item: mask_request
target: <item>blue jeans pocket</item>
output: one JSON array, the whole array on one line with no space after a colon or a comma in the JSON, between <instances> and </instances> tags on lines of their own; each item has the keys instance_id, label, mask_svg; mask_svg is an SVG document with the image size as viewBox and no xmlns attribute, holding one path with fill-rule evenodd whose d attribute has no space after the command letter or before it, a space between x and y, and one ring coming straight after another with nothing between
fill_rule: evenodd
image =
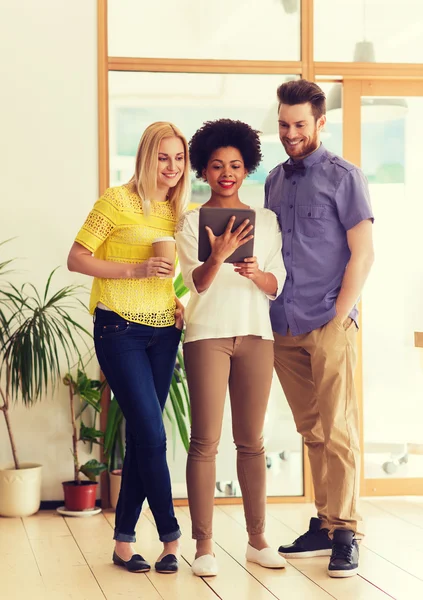
<instances>
[{"instance_id":1,"label":"blue jeans pocket","mask_svg":"<svg viewBox=\"0 0 423 600\"><path fill-rule=\"evenodd\" d=\"M120 322L115 324L111 323L103 325L99 324L95 324L95 333L100 339L118 336L127 332L130 328L130 322Z\"/></svg>"}]
</instances>

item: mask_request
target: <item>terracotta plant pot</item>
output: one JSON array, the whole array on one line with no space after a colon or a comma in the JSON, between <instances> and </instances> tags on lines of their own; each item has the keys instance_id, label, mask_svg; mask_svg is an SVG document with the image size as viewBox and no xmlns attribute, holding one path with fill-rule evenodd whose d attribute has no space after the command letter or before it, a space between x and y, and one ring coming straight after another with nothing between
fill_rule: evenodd
<instances>
[{"instance_id":1,"label":"terracotta plant pot","mask_svg":"<svg viewBox=\"0 0 423 600\"><path fill-rule=\"evenodd\" d=\"M14 467L0 470L0 515L7 517L25 517L34 514L39 510L41 494L41 476L42 466L37 464L27 463L22 463L21 467L18 471Z\"/></svg>"},{"instance_id":2,"label":"terracotta plant pot","mask_svg":"<svg viewBox=\"0 0 423 600\"><path fill-rule=\"evenodd\" d=\"M116 509L118 499L120 491L121 483L122 470L118 469L110 472L109 474L110 488L110 502L113 509Z\"/></svg>"},{"instance_id":3,"label":"terracotta plant pot","mask_svg":"<svg viewBox=\"0 0 423 600\"><path fill-rule=\"evenodd\" d=\"M64 492L65 508L70 511L81 511L93 509L95 508L96 498L96 494L98 483L89 481L81 481L79 484L74 481L62 482Z\"/></svg>"}]
</instances>

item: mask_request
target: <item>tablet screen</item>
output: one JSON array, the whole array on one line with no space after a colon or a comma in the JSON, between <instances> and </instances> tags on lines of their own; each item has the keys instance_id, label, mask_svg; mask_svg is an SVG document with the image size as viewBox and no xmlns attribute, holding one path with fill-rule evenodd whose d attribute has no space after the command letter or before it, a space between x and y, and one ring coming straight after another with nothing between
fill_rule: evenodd
<instances>
[{"instance_id":1,"label":"tablet screen","mask_svg":"<svg viewBox=\"0 0 423 600\"><path fill-rule=\"evenodd\" d=\"M256 214L253 209L239 209L207 207L201 207L199 213L199 236L198 257L199 261L205 262L211 254L211 248L207 232L205 226L209 226L215 236L222 235L226 228L229 220L234 215L236 218L232 231L236 229L245 219L249 219L251 225L255 226L255 220ZM254 256L254 237L248 242L236 249L234 253L224 261L228 263L241 262L246 258ZM252 233L255 233L253 228Z\"/></svg>"}]
</instances>

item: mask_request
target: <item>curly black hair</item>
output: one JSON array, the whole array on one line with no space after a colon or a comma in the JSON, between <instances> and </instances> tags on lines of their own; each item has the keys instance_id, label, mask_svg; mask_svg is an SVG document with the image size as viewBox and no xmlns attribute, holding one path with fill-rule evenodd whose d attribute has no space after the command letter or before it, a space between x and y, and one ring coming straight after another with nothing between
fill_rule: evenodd
<instances>
[{"instance_id":1,"label":"curly black hair","mask_svg":"<svg viewBox=\"0 0 423 600\"><path fill-rule=\"evenodd\" d=\"M224 147L233 147L238 149L242 156L246 170L250 173L254 172L262 160L261 145L258 131L253 129L247 124L238 120L226 119L220 119L218 120L205 122L201 128L197 130L189 142L189 149L191 165L198 178L202 178L202 172L206 168L211 155L216 149Z\"/></svg>"}]
</instances>

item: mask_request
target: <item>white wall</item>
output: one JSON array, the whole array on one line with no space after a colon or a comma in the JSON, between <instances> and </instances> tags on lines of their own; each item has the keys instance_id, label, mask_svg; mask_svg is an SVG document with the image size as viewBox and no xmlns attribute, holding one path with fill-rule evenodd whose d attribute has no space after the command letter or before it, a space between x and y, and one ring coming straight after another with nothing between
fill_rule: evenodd
<instances>
[{"instance_id":1,"label":"white wall","mask_svg":"<svg viewBox=\"0 0 423 600\"><path fill-rule=\"evenodd\" d=\"M0 4L0 125L1 136L0 155L1 208L0 213L0 241L15 236L19 238L0 250L0 258L18 256L21 273L13 279L17 284L28 280L39 286L43 285L50 271L57 266L61 267L55 278L55 287L78 282L90 284L89 279L67 272L66 257L74 237L97 196L98 167L97 156L97 89L96 0L2 0ZM72 478L71 442L66 389L61 387L29 411L17 406L11 413L20 460L43 463L44 467L42 500L60 500L62 496L61 481ZM10 463L11 455L3 420L0 414L0 468ZM81 313L80 322L90 328L90 317Z\"/></svg>"}]
</instances>

